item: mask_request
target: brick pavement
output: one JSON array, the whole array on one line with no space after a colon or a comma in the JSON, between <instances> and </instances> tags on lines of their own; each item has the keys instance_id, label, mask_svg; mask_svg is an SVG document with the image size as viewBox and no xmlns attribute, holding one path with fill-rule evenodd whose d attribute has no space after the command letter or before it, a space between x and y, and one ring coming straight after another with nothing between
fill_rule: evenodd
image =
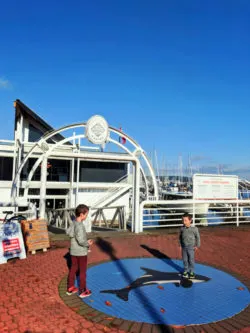
<instances>
[{"instance_id":1,"label":"brick pavement","mask_svg":"<svg viewBox=\"0 0 250 333\"><path fill-rule=\"evenodd\" d=\"M184 333L207 333L250 332L250 306L240 314L226 321L207 325L190 327L173 327L169 328L136 323L129 323L117 319L110 324L108 318L99 318L95 311L87 311L88 317L81 316L77 301L67 306L59 296L58 287L67 273L67 267L65 257L69 244L68 240L52 242L52 248L46 253L38 253L23 260L13 260L0 266L0 333L75 333L124 332L128 330L135 333L175 332ZM250 277L250 228L246 227L244 231L229 228L201 230L202 246L197 255L197 261L232 272L244 283L249 285ZM152 235L137 235L125 234L120 237L114 237L106 238L112 245L115 250L115 256L119 258L128 257L152 256L139 245L145 244L160 251L173 258L180 258L177 245L177 234L170 235L159 232ZM94 245L89 256L89 263L96 263L102 261L110 260L110 257Z\"/></svg>"}]
</instances>

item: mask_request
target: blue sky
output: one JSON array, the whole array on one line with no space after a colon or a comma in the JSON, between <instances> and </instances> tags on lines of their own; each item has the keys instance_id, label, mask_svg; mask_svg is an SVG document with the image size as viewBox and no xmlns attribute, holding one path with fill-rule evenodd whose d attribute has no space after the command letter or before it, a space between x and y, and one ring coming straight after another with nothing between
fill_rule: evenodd
<instances>
[{"instance_id":1,"label":"blue sky","mask_svg":"<svg viewBox=\"0 0 250 333\"><path fill-rule=\"evenodd\" d=\"M13 101L18 98L56 128L66 124L87 120L92 114L102 114L112 126L121 127L149 152L156 148L160 164L164 157L170 166L178 163L178 155L182 153L184 165L189 154L193 156L193 164L203 168L214 168L219 164L224 165L224 171L236 173L240 170L250 176L249 132L250 108L250 6L249 0L173 1L164 0L150 1L133 0L51 1L17 1L9 0L1 3L0 24L1 49L0 56L0 89L1 139L11 139L13 132Z\"/></svg>"}]
</instances>

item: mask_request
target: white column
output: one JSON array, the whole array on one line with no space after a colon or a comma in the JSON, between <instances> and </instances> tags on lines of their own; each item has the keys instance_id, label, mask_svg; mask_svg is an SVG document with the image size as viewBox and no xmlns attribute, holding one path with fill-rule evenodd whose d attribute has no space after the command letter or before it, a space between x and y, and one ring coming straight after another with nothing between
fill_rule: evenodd
<instances>
[{"instance_id":1,"label":"white column","mask_svg":"<svg viewBox=\"0 0 250 333\"><path fill-rule=\"evenodd\" d=\"M75 158L71 159L70 164L70 182L69 199L69 208L72 208L73 204L73 200L74 186L74 165L75 159L73 159Z\"/></svg>"},{"instance_id":2,"label":"white column","mask_svg":"<svg viewBox=\"0 0 250 333\"><path fill-rule=\"evenodd\" d=\"M77 161L77 171L76 182L76 186L75 201L75 207L77 207L78 203L78 196L79 186L80 170L80 159L78 156Z\"/></svg>"},{"instance_id":3,"label":"white column","mask_svg":"<svg viewBox=\"0 0 250 333\"><path fill-rule=\"evenodd\" d=\"M237 198L236 205L236 215L237 213L236 218L236 224L238 228L239 226L239 212L240 214L239 209L239 201Z\"/></svg>"},{"instance_id":4,"label":"white column","mask_svg":"<svg viewBox=\"0 0 250 333\"><path fill-rule=\"evenodd\" d=\"M130 174L131 172L130 163L127 163L127 178L129 179Z\"/></svg>"},{"instance_id":5,"label":"white column","mask_svg":"<svg viewBox=\"0 0 250 333\"><path fill-rule=\"evenodd\" d=\"M41 181L40 196L39 213L39 217L41 218L45 218L46 202L46 190L47 172L47 157L44 157L42 161L41 172L40 183Z\"/></svg>"},{"instance_id":6,"label":"white column","mask_svg":"<svg viewBox=\"0 0 250 333\"><path fill-rule=\"evenodd\" d=\"M12 179L14 179L16 174L16 167L17 151L17 129L15 132L14 148L13 163L12 175Z\"/></svg>"},{"instance_id":7,"label":"white column","mask_svg":"<svg viewBox=\"0 0 250 333\"><path fill-rule=\"evenodd\" d=\"M135 169L134 167L135 172L134 191L134 232L137 233L142 232L140 217L140 163L138 159L135 163Z\"/></svg>"},{"instance_id":8,"label":"white column","mask_svg":"<svg viewBox=\"0 0 250 333\"><path fill-rule=\"evenodd\" d=\"M15 168L16 168L16 172L18 172L20 164L21 164L21 158L22 150L20 145L20 141L18 139L17 142L17 154ZM18 173L17 174L16 185L15 190L15 194L14 198L18 200L19 198L19 192L20 184L21 172L20 172ZM17 211L15 208L15 212Z\"/></svg>"},{"instance_id":9,"label":"white column","mask_svg":"<svg viewBox=\"0 0 250 333\"><path fill-rule=\"evenodd\" d=\"M131 222L131 232L135 232L135 164L133 161L132 168L132 194L131 203L130 203L132 207L131 206L132 211Z\"/></svg>"}]
</instances>

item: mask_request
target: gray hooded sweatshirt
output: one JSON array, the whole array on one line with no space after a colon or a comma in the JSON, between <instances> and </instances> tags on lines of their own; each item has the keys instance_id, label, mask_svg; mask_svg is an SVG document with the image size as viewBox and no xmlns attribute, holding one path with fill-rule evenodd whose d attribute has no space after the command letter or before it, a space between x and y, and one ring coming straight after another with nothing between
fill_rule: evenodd
<instances>
[{"instance_id":1,"label":"gray hooded sweatshirt","mask_svg":"<svg viewBox=\"0 0 250 333\"><path fill-rule=\"evenodd\" d=\"M83 222L81 222L73 221L73 222L69 228L67 229L66 233L70 238L71 239L70 254L73 256L86 256L88 252L89 246L88 242L87 241L87 236L85 227Z\"/></svg>"}]
</instances>

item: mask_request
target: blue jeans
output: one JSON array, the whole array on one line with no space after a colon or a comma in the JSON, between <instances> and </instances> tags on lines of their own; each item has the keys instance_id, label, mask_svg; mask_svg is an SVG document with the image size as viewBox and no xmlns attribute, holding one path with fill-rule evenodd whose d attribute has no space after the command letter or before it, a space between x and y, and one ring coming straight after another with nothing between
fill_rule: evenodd
<instances>
[{"instance_id":1,"label":"blue jeans","mask_svg":"<svg viewBox=\"0 0 250 333\"><path fill-rule=\"evenodd\" d=\"M194 272L195 259L194 248L193 246L188 246L186 247L182 247L182 256L184 267L184 271L189 273Z\"/></svg>"}]
</instances>

